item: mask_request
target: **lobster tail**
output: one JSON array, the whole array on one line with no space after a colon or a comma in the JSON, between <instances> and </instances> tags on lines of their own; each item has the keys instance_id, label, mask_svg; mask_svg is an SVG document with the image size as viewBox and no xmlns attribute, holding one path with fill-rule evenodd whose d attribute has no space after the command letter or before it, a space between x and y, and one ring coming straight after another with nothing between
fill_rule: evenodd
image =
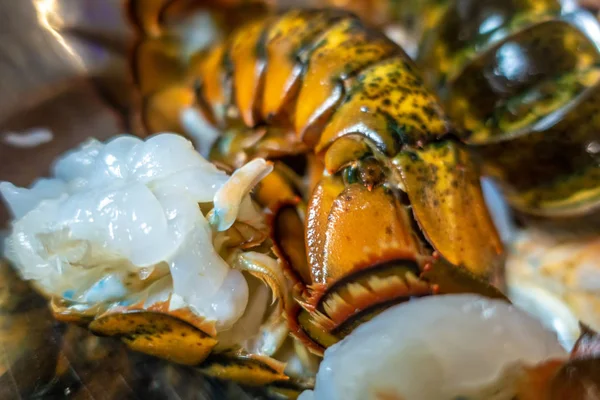
<instances>
[{"instance_id":1,"label":"lobster tail","mask_svg":"<svg viewBox=\"0 0 600 400\"><path fill-rule=\"evenodd\" d=\"M270 212L272 247L293 287L294 302L286 306L291 332L316 354L339 340L360 324L394 304L434 293L441 287L448 291L487 290L486 281L498 265L502 249L481 194L476 166L468 152L455 142L450 124L436 97L424 87L423 81L406 53L382 33L369 28L354 15L344 11L301 9L277 15L266 15L247 24L205 50L190 55L185 71L180 71L173 56L172 73L161 75L161 83L147 92L148 104L156 99L163 111L186 107L200 113L222 132L211 150L211 158L228 167L238 166L257 156L283 161L291 154L312 152L307 163L312 175L295 191L283 169L273 173L255 195ZM462 272L430 276L431 282L421 277L422 267L432 261L432 247ZM164 113L164 123L178 124L177 115ZM309 186L311 190L305 211L301 195ZM147 118L160 118L160 107L148 114ZM159 100L166 93L174 93L169 101ZM464 278L466 283L454 284L457 276Z\"/></svg>"}]
</instances>

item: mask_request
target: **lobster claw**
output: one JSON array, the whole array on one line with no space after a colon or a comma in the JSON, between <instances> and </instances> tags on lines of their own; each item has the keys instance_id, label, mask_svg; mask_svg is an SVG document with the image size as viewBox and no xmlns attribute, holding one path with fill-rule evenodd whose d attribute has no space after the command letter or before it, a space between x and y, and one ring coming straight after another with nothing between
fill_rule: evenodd
<instances>
[{"instance_id":1,"label":"lobster claw","mask_svg":"<svg viewBox=\"0 0 600 400\"><path fill-rule=\"evenodd\" d=\"M401 172L406 191L410 200L414 214L424 234L436 250L452 264L466 268L477 275L489 277L496 271L503 250L501 241L486 208L475 163L466 149L456 142L447 141L428 145L413 152L402 152L393 160Z\"/></svg>"},{"instance_id":2,"label":"lobster claw","mask_svg":"<svg viewBox=\"0 0 600 400\"><path fill-rule=\"evenodd\" d=\"M395 195L388 192L382 185L370 190L360 182L346 186L334 199L330 208L326 209L323 204L317 206L318 197L314 196L309 206L310 214L316 206L328 215L324 218L308 217L307 222L307 242L310 248L311 269L313 283L326 284L331 281L337 281L351 274L370 267L381 262L396 259L410 259L415 260L421 249L411 226L412 221L405 207ZM309 244L316 241L318 245Z\"/></svg>"},{"instance_id":3,"label":"lobster claw","mask_svg":"<svg viewBox=\"0 0 600 400\"><path fill-rule=\"evenodd\" d=\"M303 289L299 291L298 307L288 310L288 319L292 333L312 351L318 354L350 333L355 327L391 306L414 297L432 294L430 285L418 278L420 272L418 260L424 249L413 229L412 220L406 207L395 194L381 185L370 189L361 183L344 184L339 176L330 176L322 179L314 190L307 210L305 240L308 264L298 263L289 265ZM284 231L273 237L282 259L292 261L289 239ZM289 209L275 216L275 221L282 221L290 216ZM296 240L295 245L300 246L301 242Z\"/></svg>"}]
</instances>

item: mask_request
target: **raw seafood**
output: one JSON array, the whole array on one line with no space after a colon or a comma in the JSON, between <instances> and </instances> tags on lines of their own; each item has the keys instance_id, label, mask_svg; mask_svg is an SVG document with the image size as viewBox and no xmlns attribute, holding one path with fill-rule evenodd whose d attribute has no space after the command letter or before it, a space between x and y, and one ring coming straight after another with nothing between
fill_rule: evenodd
<instances>
[{"instance_id":1,"label":"raw seafood","mask_svg":"<svg viewBox=\"0 0 600 400\"><path fill-rule=\"evenodd\" d=\"M551 359L566 360L569 354L560 346L555 335L546 329L536 320L502 300L492 300L473 294L432 296L415 300L392 307L359 327L342 341L326 350L324 360L321 364L314 391L303 392L300 400L375 399L429 400L436 399L512 399L517 391L517 384L525 366L531 366Z\"/></svg>"}]
</instances>

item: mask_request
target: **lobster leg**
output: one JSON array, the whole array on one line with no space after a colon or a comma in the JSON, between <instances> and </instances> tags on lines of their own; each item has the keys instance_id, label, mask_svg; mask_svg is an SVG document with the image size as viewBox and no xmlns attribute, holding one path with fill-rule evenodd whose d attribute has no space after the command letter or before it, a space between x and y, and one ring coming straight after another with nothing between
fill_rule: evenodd
<instances>
[{"instance_id":1,"label":"lobster leg","mask_svg":"<svg viewBox=\"0 0 600 400\"><path fill-rule=\"evenodd\" d=\"M178 363L188 365L195 365L204 361L217 343L217 340L201 330L188 323L163 313L139 311L133 311L122 313L112 313L99 317L88 326L95 335L120 337L132 350L140 351Z\"/></svg>"},{"instance_id":2,"label":"lobster leg","mask_svg":"<svg viewBox=\"0 0 600 400\"><path fill-rule=\"evenodd\" d=\"M308 266L304 243L304 229L302 216L298 213L296 201L291 203L283 204L276 210L271 224L272 238L274 245L274 251L283 265L287 275L291 280L297 291L301 293L305 291L305 287L310 281L310 270Z\"/></svg>"},{"instance_id":3,"label":"lobster leg","mask_svg":"<svg viewBox=\"0 0 600 400\"><path fill-rule=\"evenodd\" d=\"M265 356L231 353L220 353L209 356L203 364L199 365L199 368L208 375L222 379L231 380L244 385L253 386L262 386L270 384L274 382L290 380L284 373L284 364Z\"/></svg>"}]
</instances>

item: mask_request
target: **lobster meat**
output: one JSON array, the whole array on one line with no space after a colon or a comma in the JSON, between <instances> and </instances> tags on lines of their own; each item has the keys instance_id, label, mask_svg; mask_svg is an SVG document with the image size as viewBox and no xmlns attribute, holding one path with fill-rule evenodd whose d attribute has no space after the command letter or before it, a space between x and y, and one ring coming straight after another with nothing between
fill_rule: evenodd
<instances>
[{"instance_id":1,"label":"lobster meat","mask_svg":"<svg viewBox=\"0 0 600 400\"><path fill-rule=\"evenodd\" d=\"M418 72L402 49L381 33L364 25L356 16L345 11L302 9L256 19L236 30L224 40L184 58L169 45L151 47L151 43L167 43L159 36L140 42L133 64L143 102L142 116L150 132L169 130L186 133L181 123L183 113L195 110L221 132L210 152L210 159L226 168L235 168L256 157L266 157L284 169L287 156L304 154L308 171L306 181L290 180L276 169L262 182L256 194L271 211L274 248L294 286L295 301L289 306L288 315L292 332L317 354L352 331L353 327L391 305L418 296L456 291L487 290L497 293L486 282L496 280L502 258L502 246L487 211L479 183L479 170L468 149L457 139L436 97L426 89ZM177 67L177 74L160 74L158 59ZM297 232L304 226L304 237Z\"/></svg>"}]
</instances>

